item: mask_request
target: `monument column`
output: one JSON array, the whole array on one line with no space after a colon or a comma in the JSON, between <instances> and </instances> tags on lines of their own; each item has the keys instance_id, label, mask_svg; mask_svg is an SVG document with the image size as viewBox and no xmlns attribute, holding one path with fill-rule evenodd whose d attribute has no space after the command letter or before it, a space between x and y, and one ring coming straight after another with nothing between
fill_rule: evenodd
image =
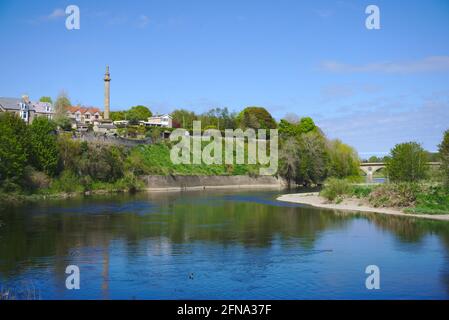
<instances>
[{"instance_id":1,"label":"monument column","mask_svg":"<svg viewBox=\"0 0 449 320\"><path fill-rule=\"evenodd\" d=\"M111 81L109 70L109 66L106 66L106 71L104 79L105 90L104 93L104 111L103 120L109 120L110 114L110 79Z\"/></svg>"}]
</instances>

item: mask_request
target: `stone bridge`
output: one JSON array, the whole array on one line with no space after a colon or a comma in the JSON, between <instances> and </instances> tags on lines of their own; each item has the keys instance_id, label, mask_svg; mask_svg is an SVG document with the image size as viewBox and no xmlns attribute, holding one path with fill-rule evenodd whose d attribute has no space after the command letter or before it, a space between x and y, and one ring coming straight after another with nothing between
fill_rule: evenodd
<instances>
[{"instance_id":1,"label":"stone bridge","mask_svg":"<svg viewBox=\"0 0 449 320\"><path fill-rule=\"evenodd\" d=\"M386 167L386 164L383 162L368 162L366 163L362 163L360 164L360 168L366 175L369 182L373 181L373 176L375 172L381 169ZM428 162L427 165L432 166L439 166L441 162Z\"/></svg>"}]
</instances>

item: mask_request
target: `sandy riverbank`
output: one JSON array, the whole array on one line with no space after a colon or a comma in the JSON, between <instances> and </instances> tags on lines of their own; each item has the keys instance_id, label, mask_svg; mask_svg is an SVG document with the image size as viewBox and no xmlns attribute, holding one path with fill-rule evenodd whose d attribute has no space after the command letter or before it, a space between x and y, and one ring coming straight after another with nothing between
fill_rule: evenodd
<instances>
[{"instance_id":1,"label":"sandy riverbank","mask_svg":"<svg viewBox=\"0 0 449 320\"><path fill-rule=\"evenodd\" d=\"M327 203L327 201L316 193L301 193L297 194L288 194L278 197L277 200L282 201L304 204L319 208L333 209L335 210L363 212L386 214L390 215L412 217L437 220L449 221L449 214L441 215L410 214L395 208L376 208L370 206L358 199L344 199L340 204L331 203Z\"/></svg>"}]
</instances>

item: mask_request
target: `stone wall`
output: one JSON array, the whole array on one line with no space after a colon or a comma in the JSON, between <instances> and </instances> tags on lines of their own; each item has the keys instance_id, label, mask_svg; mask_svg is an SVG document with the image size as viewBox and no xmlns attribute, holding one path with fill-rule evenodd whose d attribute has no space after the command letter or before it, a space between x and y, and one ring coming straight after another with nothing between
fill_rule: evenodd
<instances>
[{"instance_id":1,"label":"stone wall","mask_svg":"<svg viewBox=\"0 0 449 320\"><path fill-rule=\"evenodd\" d=\"M185 190L206 189L229 188L285 188L285 182L283 179L271 176L258 176L260 177L240 176L162 176L152 175L150 176L143 176L142 179L145 183L148 190L158 191L167 190Z\"/></svg>"}]
</instances>

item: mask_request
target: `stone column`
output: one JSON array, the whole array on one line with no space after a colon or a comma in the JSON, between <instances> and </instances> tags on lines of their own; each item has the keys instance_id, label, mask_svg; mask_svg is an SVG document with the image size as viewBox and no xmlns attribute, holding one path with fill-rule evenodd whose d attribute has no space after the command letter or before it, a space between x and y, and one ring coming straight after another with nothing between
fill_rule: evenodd
<instances>
[{"instance_id":1,"label":"stone column","mask_svg":"<svg viewBox=\"0 0 449 320\"><path fill-rule=\"evenodd\" d=\"M104 79L105 88L104 95L104 112L103 119L105 120L109 120L110 116L110 79L111 81L109 70L109 66L107 66L106 69L106 71Z\"/></svg>"}]
</instances>

